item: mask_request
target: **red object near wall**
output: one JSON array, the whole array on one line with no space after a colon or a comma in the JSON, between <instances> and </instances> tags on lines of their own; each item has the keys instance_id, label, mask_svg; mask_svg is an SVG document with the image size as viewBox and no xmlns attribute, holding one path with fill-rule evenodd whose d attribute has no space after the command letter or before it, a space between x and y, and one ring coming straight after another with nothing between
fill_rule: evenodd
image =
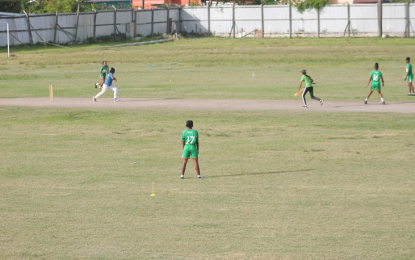
<instances>
[{"instance_id":1,"label":"red object near wall","mask_svg":"<svg viewBox=\"0 0 415 260\"><path fill-rule=\"evenodd\" d=\"M189 4L189 0L144 0L144 9L150 9L154 8L158 5L169 4L183 5L187 5ZM132 0L132 5L133 9L138 9L142 8L142 0ZM190 0L191 2L196 3L200 5L201 4L200 0Z\"/></svg>"}]
</instances>

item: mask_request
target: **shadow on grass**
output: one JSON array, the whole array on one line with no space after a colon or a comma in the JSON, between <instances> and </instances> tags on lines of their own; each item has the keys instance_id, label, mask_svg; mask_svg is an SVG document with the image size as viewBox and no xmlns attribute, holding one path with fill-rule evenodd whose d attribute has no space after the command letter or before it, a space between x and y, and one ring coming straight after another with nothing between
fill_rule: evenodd
<instances>
[{"instance_id":1,"label":"shadow on grass","mask_svg":"<svg viewBox=\"0 0 415 260\"><path fill-rule=\"evenodd\" d=\"M207 176L203 178L219 178L230 177L247 176L260 175L279 174L289 173L302 172L306 172L311 171L316 169L301 169L303 170L287 171L283 171L267 172L249 173L241 173L221 175L213 176Z\"/></svg>"}]
</instances>

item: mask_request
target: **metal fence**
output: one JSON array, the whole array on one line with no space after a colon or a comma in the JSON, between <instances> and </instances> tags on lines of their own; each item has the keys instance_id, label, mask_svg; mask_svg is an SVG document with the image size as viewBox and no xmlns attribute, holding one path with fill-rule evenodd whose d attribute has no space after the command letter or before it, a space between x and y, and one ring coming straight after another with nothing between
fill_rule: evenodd
<instances>
[{"instance_id":1,"label":"metal fence","mask_svg":"<svg viewBox=\"0 0 415 260\"><path fill-rule=\"evenodd\" d=\"M63 44L98 40L102 37L109 37L113 38L124 37L144 36L176 32L197 33L225 37L359 37L388 35L398 37L411 37L415 35L413 25L415 21L415 4L404 4L360 5L330 5L318 11L314 10L299 13L296 8L288 5L256 6L239 6L233 5L190 7L144 10L125 10L103 11L84 13L69 13L17 15L10 16L0 13L0 46L7 46L6 24L9 24L10 38L10 45L45 43Z\"/></svg>"}]
</instances>

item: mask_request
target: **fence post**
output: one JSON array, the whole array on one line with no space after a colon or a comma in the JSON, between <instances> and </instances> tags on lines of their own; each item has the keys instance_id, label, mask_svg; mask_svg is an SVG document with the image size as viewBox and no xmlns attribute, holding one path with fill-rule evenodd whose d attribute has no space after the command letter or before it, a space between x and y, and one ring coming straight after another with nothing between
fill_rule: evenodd
<instances>
[{"instance_id":1,"label":"fence post","mask_svg":"<svg viewBox=\"0 0 415 260\"><path fill-rule=\"evenodd\" d=\"M292 6L293 5L289 4L289 38L292 38Z\"/></svg>"},{"instance_id":2,"label":"fence post","mask_svg":"<svg viewBox=\"0 0 415 260\"><path fill-rule=\"evenodd\" d=\"M117 10L118 9L114 8L114 39L116 39L116 22Z\"/></svg>"},{"instance_id":3,"label":"fence post","mask_svg":"<svg viewBox=\"0 0 415 260\"><path fill-rule=\"evenodd\" d=\"M134 36L132 37L136 37L137 33L137 13L139 12L135 11L134 12Z\"/></svg>"},{"instance_id":4,"label":"fence post","mask_svg":"<svg viewBox=\"0 0 415 260\"><path fill-rule=\"evenodd\" d=\"M317 37L320 38L320 9L317 9Z\"/></svg>"},{"instance_id":5,"label":"fence post","mask_svg":"<svg viewBox=\"0 0 415 260\"><path fill-rule=\"evenodd\" d=\"M348 35L350 38L350 29L351 25L350 14L350 6L348 3L347 7L348 17Z\"/></svg>"},{"instance_id":6,"label":"fence post","mask_svg":"<svg viewBox=\"0 0 415 260\"><path fill-rule=\"evenodd\" d=\"M178 31L179 33L183 33L181 32L182 22L182 11L183 7L179 7L179 17L178 28L179 26Z\"/></svg>"},{"instance_id":7,"label":"fence post","mask_svg":"<svg viewBox=\"0 0 415 260\"><path fill-rule=\"evenodd\" d=\"M95 42L96 40L96 24L97 14L97 10L94 10L94 19L93 32L93 36Z\"/></svg>"},{"instance_id":8,"label":"fence post","mask_svg":"<svg viewBox=\"0 0 415 260\"><path fill-rule=\"evenodd\" d=\"M211 31L210 26L211 25L210 22L211 24L210 15L211 1L210 2L208 5L208 33L209 37L211 35Z\"/></svg>"},{"instance_id":9,"label":"fence post","mask_svg":"<svg viewBox=\"0 0 415 260\"><path fill-rule=\"evenodd\" d=\"M54 43L56 44L57 33L58 21L58 12L56 11L55 21L54 32Z\"/></svg>"},{"instance_id":10,"label":"fence post","mask_svg":"<svg viewBox=\"0 0 415 260\"><path fill-rule=\"evenodd\" d=\"M405 7L406 14L405 16L406 20L405 18L406 22L406 25L404 35L405 38L410 37L410 25L409 6L410 2L406 3L406 9Z\"/></svg>"},{"instance_id":11,"label":"fence post","mask_svg":"<svg viewBox=\"0 0 415 260\"><path fill-rule=\"evenodd\" d=\"M232 16L232 23L233 21L232 25L233 23L232 27L233 33L233 38L235 38L235 29L236 25L235 18L235 2L232 6L233 13Z\"/></svg>"},{"instance_id":12,"label":"fence post","mask_svg":"<svg viewBox=\"0 0 415 260\"><path fill-rule=\"evenodd\" d=\"M264 38L264 4L261 4L261 22L262 32L262 36L260 37Z\"/></svg>"},{"instance_id":13,"label":"fence post","mask_svg":"<svg viewBox=\"0 0 415 260\"><path fill-rule=\"evenodd\" d=\"M169 20L169 12L170 8L168 6L167 10L167 14L166 25L166 34L169 34L169 23L170 25Z\"/></svg>"},{"instance_id":14,"label":"fence post","mask_svg":"<svg viewBox=\"0 0 415 260\"><path fill-rule=\"evenodd\" d=\"M79 5L78 3L78 7L76 15L77 17L76 21L75 36L73 42L75 43L77 40L78 29L79 21Z\"/></svg>"},{"instance_id":15,"label":"fence post","mask_svg":"<svg viewBox=\"0 0 415 260\"><path fill-rule=\"evenodd\" d=\"M27 24L28 28L29 40L30 44L34 45L33 44L33 40L31 30L31 28L29 14L28 14L24 11L25 14L27 18Z\"/></svg>"},{"instance_id":16,"label":"fence post","mask_svg":"<svg viewBox=\"0 0 415 260\"><path fill-rule=\"evenodd\" d=\"M151 36L153 36L154 32L154 9L151 9Z\"/></svg>"},{"instance_id":17,"label":"fence post","mask_svg":"<svg viewBox=\"0 0 415 260\"><path fill-rule=\"evenodd\" d=\"M378 0L378 36L381 37L382 37L382 32L383 34L382 27L382 0Z\"/></svg>"},{"instance_id":18,"label":"fence post","mask_svg":"<svg viewBox=\"0 0 415 260\"><path fill-rule=\"evenodd\" d=\"M141 2L142 6L143 11L145 8L145 0L142 0Z\"/></svg>"}]
</instances>

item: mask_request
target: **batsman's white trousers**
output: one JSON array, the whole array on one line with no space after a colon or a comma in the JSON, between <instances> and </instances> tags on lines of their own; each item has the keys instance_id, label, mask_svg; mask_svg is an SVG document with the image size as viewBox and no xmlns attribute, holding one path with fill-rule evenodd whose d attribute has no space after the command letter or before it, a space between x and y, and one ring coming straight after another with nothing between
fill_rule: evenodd
<instances>
[{"instance_id":1,"label":"batsman's white trousers","mask_svg":"<svg viewBox=\"0 0 415 260\"><path fill-rule=\"evenodd\" d=\"M111 86L108 86L104 84L102 87L102 88L101 92L96 95L95 98L97 98L104 94L107 90L109 88L113 90L114 94L114 99L117 99L118 91L117 87L116 86L112 84Z\"/></svg>"}]
</instances>

